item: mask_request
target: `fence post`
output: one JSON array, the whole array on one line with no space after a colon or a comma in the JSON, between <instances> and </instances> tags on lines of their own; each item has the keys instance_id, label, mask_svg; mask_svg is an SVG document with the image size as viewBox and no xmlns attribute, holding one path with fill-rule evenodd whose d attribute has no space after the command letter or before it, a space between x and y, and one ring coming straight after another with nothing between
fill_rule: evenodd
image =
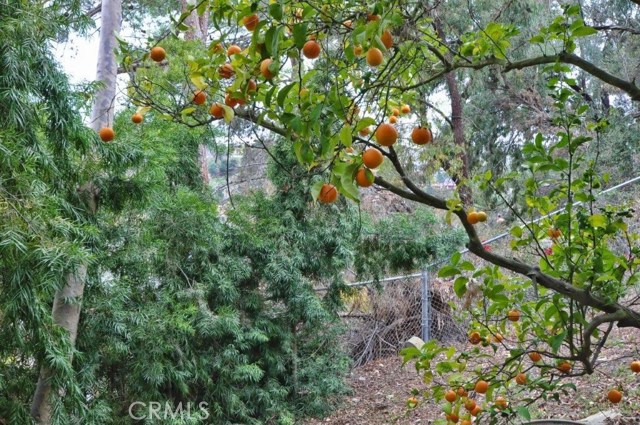
<instances>
[{"instance_id":1,"label":"fence post","mask_svg":"<svg viewBox=\"0 0 640 425\"><path fill-rule=\"evenodd\" d=\"M421 323L422 333L422 337L423 341L427 342L430 338L430 302L429 279L429 272L428 268L424 268L422 272L421 277L421 293L422 319Z\"/></svg>"}]
</instances>

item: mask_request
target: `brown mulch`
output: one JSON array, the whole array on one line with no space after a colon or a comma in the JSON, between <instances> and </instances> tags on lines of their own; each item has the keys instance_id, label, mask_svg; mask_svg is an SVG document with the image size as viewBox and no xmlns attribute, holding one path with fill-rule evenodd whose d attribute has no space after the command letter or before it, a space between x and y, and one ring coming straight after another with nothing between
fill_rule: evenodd
<instances>
[{"instance_id":1,"label":"brown mulch","mask_svg":"<svg viewBox=\"0 0 640 425\"><path fill-rule=\"evenodd\" d=\"M420 404L414 409L408 409L406 403L411 394L411 389L426 389L425 385L411 363L403 367L401 358L396 356L374 360L352 371L348 379L352 392L343 402L341 407L327 418L306 420L305 425L401 425L432 424L435 419L443 417L439 406L419 396ZM579 420L599 412L612 411L621 413L622 417L610 421L608 425L640 425L640 374L634 374L629 371L628 364L631 358L637 356L640 348L640 331L632 329L615 330L616 335L601 356L602 363L594 375L570 378L578 390L561 397L560 401L538 402L529 408L534 419L547 418L557 418ZM623 389L624 398L620 404L614 406L605 399L608 389L619 386ZM511 403L518 402L514 398Z\"/></svg>"}]
</instances>

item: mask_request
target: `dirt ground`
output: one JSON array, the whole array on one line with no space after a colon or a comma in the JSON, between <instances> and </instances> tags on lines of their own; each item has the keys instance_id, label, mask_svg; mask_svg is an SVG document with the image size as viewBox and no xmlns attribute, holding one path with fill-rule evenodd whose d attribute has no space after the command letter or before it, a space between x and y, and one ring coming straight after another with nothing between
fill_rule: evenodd
<instances>
[{"instance_id":1,"label":"dirt ground","mask_svg":"<svg viewBox=\"0 0 640 425\"><path fill-rule=\"evenodd\" d=\"M432 424L435 419L444 416L438 405L420 396L418 406L414 409L408 409L406 403L411 394L411 389L425 389L425 385L411 363L403 367L400 357L389 357L375 360L351 371L348 382L353 393L343 401L342 406L329 417L306 421L305 425L383 425L390 424L399 425ZM628 365L632 358L640 358L640 331L624 329L614 331L611 342L601 356L599 371L589 376L570 378L577 388L577 393L572 391L557 402L538 402L529 408L533 419L556 418L579 420L602 411L612 410L621 413L621 417L611 422L612 425L640 425L640 374L631 373ZM622 402L614 406L606 400L606 392L613 386L621 386L624 396ZM512 398L511 403L518 402Z\"/></svg>"}]
</instances>

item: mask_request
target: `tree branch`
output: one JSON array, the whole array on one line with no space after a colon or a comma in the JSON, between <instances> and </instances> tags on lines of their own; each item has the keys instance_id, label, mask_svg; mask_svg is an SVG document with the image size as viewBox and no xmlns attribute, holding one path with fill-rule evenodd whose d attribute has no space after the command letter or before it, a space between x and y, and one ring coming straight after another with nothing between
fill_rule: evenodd
<instances>
[{"instance_id":1,"label":"tree branch","mask_svg":"<svg viewBox=\"0 0 640 425\"><path fill-rule=\"evenodd\" d=\"M589 359L591 352L591 336L599 326L605 323L610 323L622 320L626 317L625 313L622 311L618 311L613 313L599 315L593 318L583 332L583 344L580 352L578 356L581 361L585 366L588 373L593 373L593 364Z\"/></svg>"},{"instance_id":2,"label":"tree branch","mask_svg":"<svg viewBox=\"0 0 640 425\"><path fill-rule=\"evenodd\" d=\"M101 12L102 8L102 3L99 3L91 9L86 13L86 16L91 18Z\"/></svg>"},{"instance_id":3,"label":"tree branch","mask_svg":"<svg viewBox=\"0 0 640 425\"><path fill-rule=\"evenodd\" d=\"M632 82L624 80L613 75L592 63L574 54L563 52L557 55L545 56L536 57L510 63L504 60L496 58L491 58L486 60L473 63L465 62L458 62L451 64L427 79L408 86L393 86L391 87L403 91L414 89L439 79L452 70L466 68L479 70L494 65L502 66L505 72L522 69L535 66L559 62L574 65L593 76L608 84L618 88L629 95L633 101L640 101L640 88ZM640 4L640 0L636 1Z\"/></svg>"},{"instance_id":4,"label":"tree branch","mask_svg":"<svg viewBox=\"0 0 640 425\"><path fill-rule=\"evenodd\" d=\"M603 25L601 26L593 26L594 29L601 31L613 31L628 32L632 34L639 35L640 35L640 30L639 30L632 28L613 25Z\"/></svg>"}]
</instances>

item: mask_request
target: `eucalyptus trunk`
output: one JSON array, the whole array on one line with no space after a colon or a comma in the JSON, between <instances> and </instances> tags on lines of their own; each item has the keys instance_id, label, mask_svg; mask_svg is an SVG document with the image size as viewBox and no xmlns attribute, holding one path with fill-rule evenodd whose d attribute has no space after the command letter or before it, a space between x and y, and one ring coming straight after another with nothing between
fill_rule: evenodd
<instances>
[{"instance_id":1,"label":"eucalyptus trunk","mask_svg":"<svg viewBox=\"0 0 640 425\"><path fill-rule=\"evenodd\" d=\"M206 43L208 34L209 10L207 8L202 15L198 15L196 10L193 10L190 15L186 18L184 22L189 28L185 33L185 38L189 40L199 40L203 43ZM208 187L210 180L208 168L208 163L207 159L208 155L208 147L204 144L200 144L198 147L198 161L202 180L204 185ZM183 13L189 9L189 6L186 0L181 0L181 7Z\"/></svg>"},{"instance_id":2,"label":"eucalyptus trunk","mask_svg":"<svg viewBox=\"0 0 640 425\"><path fill-rule=\"evenodd\" d=\"M96 132L105 127L111 127L113 123L115 97L116 93L117 64L114 50L116 46L116 35L120 30L122 11L121 0L102 0L102 14L97 67L97 78L103 85L96 95L92 113L91 126ZM71 346L75 347L82 300L87 274L87 265L81 265L74 270L68 272L64 279L64 285L55 295L52 312L53 322L68 332ZM43 425L52 424L52 386L51 381L54 373L44 359L40 372L31 407L31 414L37 423ZM89 206L94 206L87 209L88 213L95 214L97 205L97 191L91 181L81 186L79 190L83 191ZM71 361L73 353L69 353Z\"/></svg>"}]
</instances>

